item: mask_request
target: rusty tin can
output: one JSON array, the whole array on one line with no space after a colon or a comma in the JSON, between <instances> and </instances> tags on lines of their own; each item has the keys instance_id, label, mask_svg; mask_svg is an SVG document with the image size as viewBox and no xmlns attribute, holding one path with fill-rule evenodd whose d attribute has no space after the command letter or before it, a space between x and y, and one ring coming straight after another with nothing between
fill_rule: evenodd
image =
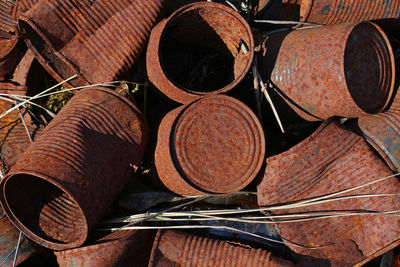
<instances>
[{"instance_id":1,"label":"rusty tin can","mask_svg":"<svg viewBox=\"0 0 400 267\"><path fill-rule=\"evenodd\" d=\"M160 23L152 30L147 51L147 70L150 81L164 94L175 101L186 104L206 95L215 94L229 91L237 85L246 75L252 63L254 52L254 45L253 36L249 25L239 13L221 4L208 2L200 2L189 4L179 9ZM200 71L202 75L197 75Z\"/></svg>"},{"instance_id":2,"label":"rusty tin can","mask_svg":"<svg viewBox=\"0 0 400 267\"><path fill-rule=\"evenodd\" d=\"M24 153L0 184L2 192L0 199L6 213L13 223L31 239L43 246L56 250L75 248L83 244L89 231L122 189L141 162L148 136L148 126L141 113L129 100L108 89L98 87L81 91L76 94L45 129L42 134Z\"/></svg>"},{"instance_id":3,"label":"rusty tin can","mask_svg":"<svg viewBox=\"0 0 400 267\"><path fill-rule=\"evenodd\" d=\"M400 2L397 0L373 0L375 1L365 0L337 1L323 0L283 0L284 3L282 12L284 20L292 20L326 25L331 24L337 24L349 22L358 22L386 18L398 18L400 15Z\"/></svg>"},{"instance_id":4,"label":"rusty tin can","mask_svg":"<svg viewBox=\"0 0 400 267\"><path fill-rule=\"evenodd\" d=\"M0 1L0 30L2 31L11 33L11 32L15 33L16 27L16 21L12 18L11 13L12 8L13 4L13 1L10 1L6 0L4 1Z\"/></svg>"},{"instance_id":5,"label":"rusty tin can","mask_svg":"<svg viewBox=\"0 0 400 267\"><path fill-rule=\"evenodd\" d=\"M223 95L203 97L189 105L182 106L168 113L161 122L158 132L158 140L155 155L155 165L159 177L166 187L177 194L186 195L196 195L230 193L241 190L254 179L261 169L265 153L265 142L263 130L260 123L254 113L245 105L236 99Z\"/></svg>"},{"instance_id":6,"label":"rusty tin can","mask_svg":"<svg viewBox=\"0 0 400 267\"><path fill-rule=\"evenodd\" d=\"M37 3L40 1L38 0L15 0L11 8L11 17L15 20L16 20L24 13L31 8Z\"/></svg>"},{"instance_id":7,"label":"rusty tin can","mask_svg":"<svg viewBox=\"0 0 400 267\"><path fill-rule=\"evenodd\" d=\"M190 267L211 266L221 266L232 267L243 266L254 267L258 266L273 267L295 266L292 262L272 256L270 252L260 249L255 249L249 246L234 242L230 242L218 240L177 231L167 231L159 230L154 243L150 261L148 267L174 266L181 267L186 266Z\"/></svg>"},{"instance_id":8,"label":"rusty tin can","mask_svg":"<svg viewBox=\"0 0 400 267\"><path fill-rule=\"evenodd\" d=\"M267 159L267 166L264 177L257 189L258 193L258 202L260 207L286 203L322 196L369 183L379 178L390 176L394 174L381 159L372 151L363 138L350 131L335 120L327 120L310 137L284 153ZM310 213L322 211L351 212L370 212L371 214L338 217L334 216L329 218L287 223L276 223L275 226L286 244L295 252L321 264L336 266L351 266L358 263L365 262L386 252L398 245L400 241L400 217L384 214L375 214L371 212L390 211L398 211L400 207L400 196L391 196L350 198L291 209L281 209L273 214L304 213ZM400 182L396 176L383 181L334 196L338 198L344 196L378 194L398 194L400 190ZM320 246L318 249L301 248L297 245L314 248ZM303 266L311 266L303 263Z\"/></svg>"},{"instance_id":9,"label":"rusty tin can","mask_svg":"<svg viewBox=\"0 0 400 267\"><path fill-rule=\"evenodd\" d=\"M19 61L22 57L24 53L24 47L23 42L19 39L17 35L13 34L5 33L7 32L0 31L0 81L5 80L7 75L12 74Z\"/></svg>"},{"instance_id":10,"label":"rusty tin can","mask_svg":"<svg viewBox=\"0 0 400 267\"><path fill-rule=\"evenodd\" d=\"M59 266L62 267L83 267L87 266L100 267L113 267L134 266L141 267L147 266L150 258L150 254L154 239L154 235L152 231L144 230L124 230L120 231L114 232L104 237L97 239L85 246L69 250L55 252Z\"/></svg>"},{"instance_id":11,"label":"rusty tin can","mask_svg":"<svg viewBox=\"0 0 400 267\"><path fill-rule=\"evenodd\" d=\"M18 23L22 35L28 47L34 52L37 59L56 80L60 82L78 73L79 77L69 83L75 86L80 85L101 83L120 79L124 77L137 60L141 53L145 49L151 30L163 16L171 0L128 0L114 1L102 0L96 1L51 0L39 2L21 16Z\"/></svg>"},{"instance_id":12,"label":"rusty tin can","mask_svg":"<svg viewBox=\"0 0 400 267\"><path fill-rule=\"evenodd\" d=\"M12 267L15 255L15 248L17 244L19 237L19 232L7 217L2 209L0 209L0 260L1 266L8 267ZM25 239L20 243L16 265L18 265L41 251L42 250L38 245L34 243L29 240Z\"/></svg>"},{"instance_id":13,"label":"rusty tin can","mask_svg":"<svg viewBox=\"0 0 400 267\"><path fill-rule=\"evenodd\" d=\"M310 121L324 120L334 116L351 117L357 117L368 114L381 112L388 105L395 87L395 69L394 56L389 40L381 28L375 24L370 22L334 25L299 30L275 33L268 36L263 43L263 52L259 60L260 70L266 80L270 79L284 100L303 118Z\"/></svg>"}]
</instances>

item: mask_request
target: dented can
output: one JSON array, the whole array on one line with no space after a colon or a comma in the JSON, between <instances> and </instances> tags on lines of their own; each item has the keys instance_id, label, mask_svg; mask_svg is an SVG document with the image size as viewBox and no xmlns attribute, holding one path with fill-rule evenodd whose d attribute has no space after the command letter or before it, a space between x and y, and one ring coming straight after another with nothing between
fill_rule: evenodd
<instances>
[{"instance_id":1,"label":"dented can","mask_svg":"<svg viewBox=\"0 0 400 267\"><path fill-rule=\"evenodd\" d=\"M349 22L359 22L363 21L387 18L398 18L400 15L400 2L397 0L376 0L372 1L368 0L338 1L322 0L283 0L283 19L327 25L330 24L337 24Z\"/></svg>"},{"instance_id":2,"label":"dented can","mask_svg":"<svg viewBox=\"0 0 400 267\"><path fill-rule=\"evenodd\" d=\"M75 95L45 129L42 134L25 152L2 181L0 200L8 217L26 236L43 246L56 250L74 248L83 244L93 226L122 189L141 162L148 136L148 126L140 111L127 99L108 89L98 87L80 91Z\"/></svg>"},{"instance_id":3,"label":"dented can","mask_svg":"<svg viewBox=\"0 0 400 267\"><path fill-rule=\"evenodd\" d=\"M179 9L160 23L152 30L147 51L147 68L149 79L163 94L175 101L186 104L206 95L221 93L231 90L245 77L253 61L254 49L254 43L251 28L243 17L232 9L221 4L208 2L199 2L197 3L189 4Z\"/></svg>"},{"instance_id":4,"label":"dented can","mask_svg":"<svg viewBox=\"0 0 400 267\"><path fill-rule=\"evenodd\" d=\"M392 177L376 183L371 183L382 177L390 177L393 173L379 157L370 148L363 138L352 132L335 120L327 120L312 135L286 152L267 159L267 165L264 177L257 189L258 193L258 202L260 207L285 204L308 199L308 204L312 203L312 198L324 196L323 203L299 206L293 209L283 208L272 212L276 214L300 213L313 215L322 212L334 213L330 217L309 219L304 221L274 224L279 234L285 242L292 250L317 264L337 266L352 266L358 263L364 263L388 251L400 243L399 217L386 214L379 214L375 212L396 211L400 209L400 183L397 177ZM327 197L327 195L356 187L362 185L366 186ZM388 196L371 197L370 194L393 194ZM350 197L362 195L365 197ZM332 198L336 201L327 201Z\"/></svg>"},{"instance_id":5,"label":"dented can","mask_svg":"<svg viewBox=\"0 0 400 267\"><path fill-rule=\"evenodd\" d=\"M243 266L254 267L258 266L273 267L295 266L292 262L275 257L268 251L260 249L255 249L247 245L236 243L218 240L177 231L167 231L159 230L154 243L150 261L148 267L175 266L179 267L188 266L194 267L207 266L223 266L230 267Z\"/></svg>"},{"instance_id":6,"label":"dented can","mask_svg":"<svg viewBox=\"0 0 400 267\"><path fill-rule=\"evenodd\" d=\"M170 112L163 118L158 131L158 140L155 155L155 166L160 179L166 187L177 194L186 195L197 195L231 193L241 190L254 179L261 169L265 153L265 142L263 130L260 123L254 113L245 105L234 98L223 95L216 95L202 98L188 105L182 106Z\"/></svg>"},{"instance_id":7,"label":"dented can","mask_svg":"<svg viewBox=\"0 0 400 267\"><path fill-rule=\"evenodd\" d=\"M123 230L114 232L96 240L83 247L67 250L54 252L60 267L85 267L83 266L110 267L131 266L144 267L148 264L154 239L154 235L152 231L144 230Z\"/></svg>"},{"instance_id":8,"label":"dented can","mask_svg":"<svg viewBox=\"0 0 400 267\"><path fill-rule=\"evenodd\" d=\"M69 83L75 86L108 82L124 78L127 73L137 60L146 46L151 30L162 17L166 11L170 0L133 0L111 1L103 0L95 1L52 0L48 1L40 1L20 17L18 22L21 33L27 45L34 53L37 59L56 80L60 82L76 74L80 76Z\"/></svg>"},{"instance_id":9,"label":"dented can","mask_svg":"<svg viewBox=\"0 0 400 267\"><path fill-rule=\"evenodd\" d=\"M324 120L334 116L349 117L359 117L363 115L379 113L386 108L391 99L395 84L395 67L393 51L389 41L382 29L375 24L370 22L334 25L292 31L279 32L268 36L263 43L263 52L260 56L259 63L260 70L265 80L270 79L276 90L289 105L303 118L310 121Z\"/></svg>"}]
</instances>

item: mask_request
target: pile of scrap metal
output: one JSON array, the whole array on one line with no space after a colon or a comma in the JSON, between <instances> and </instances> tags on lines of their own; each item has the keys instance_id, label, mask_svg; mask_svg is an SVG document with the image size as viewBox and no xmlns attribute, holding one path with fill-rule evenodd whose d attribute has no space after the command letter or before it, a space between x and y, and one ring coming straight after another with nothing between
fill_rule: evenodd
<instances>
[{"instance_id":1,"label":"pile of scrap metal","mask_svg":"<svg viewBox=\"0 0 400 267\"><path fill-rule=\"evenodd\" d=\"M400 266L400 180L400 97L397 93L400 79L400 0L358 0L340 1L318 0L231 0L209 1L158 0L0 0L0 202L3 210L0 220L0 266L331 266ZM70 96L55 109L48 103L51 98L68 92Z\"/></svg>"}]
</instances>

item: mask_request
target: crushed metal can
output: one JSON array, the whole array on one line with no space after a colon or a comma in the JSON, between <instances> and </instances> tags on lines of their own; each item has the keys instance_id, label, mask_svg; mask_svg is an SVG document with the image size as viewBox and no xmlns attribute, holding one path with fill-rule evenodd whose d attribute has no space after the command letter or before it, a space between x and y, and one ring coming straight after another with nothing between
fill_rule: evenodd
<instances>
[{"instance_id":1,"label":"crushed metal can","mask_svg":"<svg viewBox=\"0 0 400 267\"><path fill-rule=\"evenodd\" d=\"M220 266L233 267L240 266L257 267L261 266L270 267L296 266L292 262L273 256L270 252L260 249L255 249L249 246L234 242L223 241L206 237L204 237L177 231L169 231L159 230L155 239L148 267L174 266L181 267L186 266L190 267L211 266Z\"/></svg>"},{"instance_id":2,"label":"crushed metal can","mask_svg":"<svg viewBox=\"0 0 400 267\"><path fill-rule=\"evenodd\" d=\"M337 116L353 118L381 112L387 107L391 99L395 85L395 65L393 52L389 41L383 30L375 24L370 22L348 24L332 25L292 31L283 31L268 35L263 42L263 50L258 60L260 71L265 81L270 80L274 88L283 99L303 118L310 121L326 120L331 117Z\"/></svg>"},{"instance_id":3,"label":"crushed metal can","mask_svg":"<svg viewBox=\"0 0 400 267\"><path fill-rule=\"evenodd\" d=\"M11 15L11 11L13 6L13 1L10 1L6 0L4 1L0 1L0 31L3 31L9 33L15 33L16 29L16 23L15 19L13 19Z\"/></svg>"},{"instance_id":4,"label":"crushed metal can","mask_svg":"<svg viewBox=\"0 0 400 267\"><path fill-rule=\"evenodd\" d=\"M13 4L10 11L11 15L11 18L15 20L15 21L24 13L31 8L37 3L41 0L15 0L13 3Z\"/></svg>"},{"instance_id":5,"label":"crushed metal can","mask_svg":"<svg viewBox=\"0 0 400 267\"><path fill-rule=\"evenodd\" d=\"M203 96L226 92L237 86L243 79L249 70L253 60L254 52L254 43L251 28L243 17L232 9L221 4L209 2L199 2L184 6L176 11L169 17L161 22L152 30L147 51L147 58L146 62L149 79L161 92L171 99L180 103L187 104Z\"/></svg>"},{"instance_id":6,"label":"crushed metal can","mask_svg":"<svg viewBox=\"0 0 400 267\"><path fill-rule=\"evenodd\" d=\"M0 31L0 82L6 79L8 75L12 74L19 61L24 54L25 50L23 43L17 35L8 33L6 32Z\"/></svg>"},{"instance_id":7,"label":"crushed metal can","mask_svg":"<svg viewBox=\"0 0 400 267\"><path fill-rule=\"evenodd\" d=\"M124 78L145 48L152 28L162 19L169 5L170 0L130 0L112 1L102 0L96 1L51 0L39 2L19 17L18 23L21 34L28 47L34 52L35 56L44 67L57 81L61 82L76 74L80 76L68 83L74 86L101 83L117 80Z\"/></svg>"},{"instance_id":8,"label":"crushed metal can","mask_svg":"<svg viewBox=\"0 0 400 267\"><path fill-rule=\"evenodd\" d=\"M1 266L8 267L14 266L13 265L15 254L15 249L18 242L20 232L15 227L10 221L7 217L2 209L0 209L0 260ZM16 266L33 256L42 251L41 247L27 239L23 239L22 242L20 240L20 245L18 251L18 256L16 259Z\"/></svg>"},{"instance_id":9,"label":"crushed metal can","mask_svg":"<svg viewBox=\"0 0 400 267\"><path fill-rule=\"evenodd\" d=\"M98 87L78 91L45 129L39 138L27 149L0 184L1 190L0 200L8 217L27 237L43 246L56 250L68 249L80 246L84 243L90 230L123 188L141 162L148 136L148 126L142 114L134 104L124 97L109 89Z\"/></svg>"},{"instance_id":10,"label":"crushed metal can","mask_svg":"<svg viewBox=\"0 0 400 267\"><path fill-rule=\"evenodd\" d=\"M202 98L188 105L182 106L169 112L163 119L158 130L158 139L155 154L155 165L159 178L166 187L177 194L186 195L197 195L231 193L241 190L253 180L259 172L263 164L265 152L265 140L262 127L256 115L243 103L231 97L223 95L215 95Z\"/></svg>"},{"instance_id":11,"label":"crushed metal can","mask_svg":"<svg viewBox=\"0 0 400 267\"><path fill-rule=\"evenodd\" d=\"M264 177L257 189L258 193L258 202L260 207L267 207L286 204L308 199L307 204L289 209L284 207L267 213L276 215L289 214L310 214L309 219L296 222L280 222L275 218L275 226L288 247L298 254L298 259L302 266L318 265L347 266L360 265L392 249L400 243L400 219L397 215L389 213L400 209L400 183L398 179L382 160L368 145L362 137L350 131L335 120L327 120L312 135L286 152L267 159L267 165ZM346 190L352 188L356 189L352 191L346 191L332 196L336 201L325 201L331 198L322 198L322 203L312 204L312 199ZM328 213L327 217L318 219L318 213ZM372 182L384 177L391 177L376 183ZM381 196L375 194L390 194Z\"/></svg>"},{"instance_id":12,"label":"crushed metal can","mask_svg":"<svg viewBox=\"0 0 400 267\"><path fill-rule=\"evenodd\" d=\"M299 21L326 25L331 24L337 24L351 22L358 22L377 19L388 18L398 18L400 15L400 2L397 0L373 0L375 1L365 0L339 1L321 0L283 0L282 16L284 20Z\"/></svg>"},{"instance_id":13,"label":"crushed metal can","mask_svg":"<svg viewBox=\"0 0 400 267\"><path fill-rule=\"evenodd\" d=\"M121 230L109 234L104 237L97 239L82 247L69 250L59 251L54 252L60 267L83 267L87 266L100 267L116 267L129 266L144 267L148 265L149 260L154 238L153 232L148 230Z\"/></svg>"}]
</instances>

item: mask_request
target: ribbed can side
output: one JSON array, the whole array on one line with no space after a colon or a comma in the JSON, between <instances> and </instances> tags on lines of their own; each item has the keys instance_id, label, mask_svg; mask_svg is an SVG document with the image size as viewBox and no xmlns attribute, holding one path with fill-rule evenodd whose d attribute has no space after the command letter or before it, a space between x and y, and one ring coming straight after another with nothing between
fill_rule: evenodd
<instances>
[{"instance_id":1,"label":"ribbed can side","mask_svg":"<svg viewBox=\"0 0 400 267\"><path fill-rule=\"evenodd\" d=\"M382 0L373 1L365 0L346 1L334 0L332 1L328 0L308 0L306 5L302 4L300 12L301 14L300 19L303 21L327 25L328 24L337 24L349 22L356 22L379 19L386 18L398 18L400 15L400 2L396 0L388 0L390 1Z\"/></svg>"},{"instance_id":2,"label":"ribbed can side","mask_svg":"<svg viewBox=\"0 0 400 267\"><path fill-rule=\"evenodd\" d=\"M16 22L11 16L11 10L14 2L7 0L3 1L0 1L0 29L5 32L14 31L16 26Z\"/></svg>"},{"instance_id":3,"label":"ribbed can side","mask_svg":"<svg viewBox=\"0 0 400 267\"><path fill-rule=\"evenodd\" d=\"M79 246L85 241L88 231L111 203L128 180L135 167L140 165L147 140L147 125L139 110L128 100L110 90L101 88L79 91L46 128L43 133L28 149L12 169L3 182L2 187L3 191L2 200L7 214L30 238L44 246L54 249L65 249ZM30 200L38 207L27 213L22 208ZM25 193L23 198L14 198L13 194L18 188ZM35 198L35 194L43 195L39 198ZM24 180L24 187L20 184Z\"/></svg>"},{"instance_id":4,"label":"ribbed can side","mask_svg":"<svg viewBox=\"0 0 400 267\"><path fill-rule=\"evenodd\" d=\"M22 14L28 10L36 4L40 0L15 0L11 9L11 15L12 19L16 20ZM16 21L15 22L16 24Z\"/></svg>"},{"instance_id":5,"label":"ribbed can side","mask_svg":"<svg viewBox=\"0 0 400 267\"><path fill-rule=\"evenodd\" d=\"M294 266L294 264L288 261L274 257L271 253L265 250L251 248L250 246L203 237L176 231L159 231L153 246L152 256L150 260L149 267L163 266L167 263L174 266L190 267L203 266L249 266L264 266L268 267L289 266Z\"/></svg>"}]
</instances>

